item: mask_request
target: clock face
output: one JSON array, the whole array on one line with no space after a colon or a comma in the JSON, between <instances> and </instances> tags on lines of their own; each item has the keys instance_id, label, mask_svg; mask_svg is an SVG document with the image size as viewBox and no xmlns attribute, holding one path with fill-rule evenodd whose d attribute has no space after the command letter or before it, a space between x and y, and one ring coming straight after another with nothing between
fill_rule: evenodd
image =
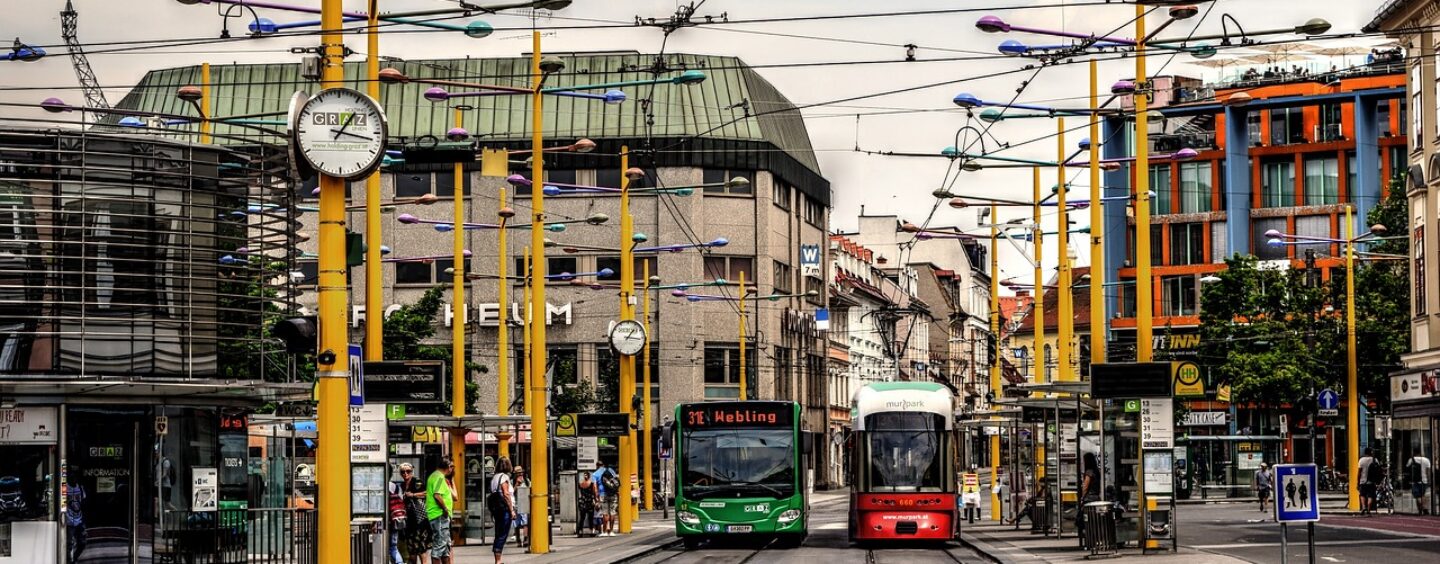
<instances>
[{"instance_id":1,"label":"clock face","mask_svg":"<svg viewBox=\"0 0 1440 564\"><path fill-rule=\"evenodd\" d=\"M357 179L368 175L379 166L384 155L387 133L387 123L383 110L369 97L352 89L336 88L324 90L305 102L296 114L292 126L292 142L296 144L303 159L316 170L327 175L349 179Z\"/></svg>"},{"instance_id":2,"label":"clock face","mask_svg":"<svg viewBox=\"0 0 1440 564\"><path fill-rule=\"evenodd\" d=\"M612 329L610 335L610 341L615 350L623 355L632 356L644 350L647 340L643 324L633 320L624 320L617 323Z\"/></svg>"}]
</instances>

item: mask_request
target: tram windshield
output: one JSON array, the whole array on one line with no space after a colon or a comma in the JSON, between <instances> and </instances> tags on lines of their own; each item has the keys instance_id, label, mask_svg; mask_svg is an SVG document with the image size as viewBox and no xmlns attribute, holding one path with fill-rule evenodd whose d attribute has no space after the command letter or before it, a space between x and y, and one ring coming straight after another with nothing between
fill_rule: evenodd
<instances>
[{"instance_id":1,"label":"tram windshield","mask_svg":"<svg viewBox=\"0 0 1440 564\"><path fill-rule=\"evenodd\" d=\"M947 442L942 415L912 412L887 412L867 416L864 438L869 468L865 477L869 491L914 492L944 492L944 460Z\"/></svg>"},{"instance_id":2,"label":"tram windshield","mask_svg":"<svg viewBox=\"0 0 1440 564\"><path fill-rule=\"evenodd\" d=\"M682 485L687 498L700 499L711 497L761 497L788 498L795 494L794 429L718 428L700 429L685 429L681 452L683 456L681 472Z\"/></svg>"}]
</instances>

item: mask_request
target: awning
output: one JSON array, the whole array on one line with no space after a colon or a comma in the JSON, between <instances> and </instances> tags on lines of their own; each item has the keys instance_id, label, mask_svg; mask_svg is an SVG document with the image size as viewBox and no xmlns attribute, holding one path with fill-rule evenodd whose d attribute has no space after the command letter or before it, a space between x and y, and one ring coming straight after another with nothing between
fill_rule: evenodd
<instances>
[{"instance_id":1,"label":"awning","mask_svg":"<svg viewBox=\"0 0 1440 564\"><path fill-rule=\"evenodd\" d=\"M1280 441L1284 438L1280 436L1250 435L1235 435L1215 436L1192 435L1188 436L1175 437L1177 441L1235 441L1239 442L1262 441Z\"/></svg>"},{"instance_id":2,"label":"awning","mask_svg":"<svg viewBox=\"0 0 1440 564\"><path fill-rule=\"evenodd\" d=\"M272 402L312 400L313 390L310 383L278 383L259 381L217 380L190 378L85 377L81 378L63 378L11 379L0 385L0 396L53 397L57 402L78 403L92 402L111 403L134 401L149 403L178 404L188 401L199 403L242 406L257 406Z\"/></svg>"}]
</instances>

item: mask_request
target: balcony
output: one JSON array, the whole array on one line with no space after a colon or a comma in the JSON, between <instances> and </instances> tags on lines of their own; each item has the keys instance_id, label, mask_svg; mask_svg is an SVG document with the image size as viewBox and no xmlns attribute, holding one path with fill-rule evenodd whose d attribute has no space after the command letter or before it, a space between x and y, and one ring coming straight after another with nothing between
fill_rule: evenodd
<instances>
[{"instance_id":1,"label":"balcony","mask_svg":"<svg viewBox=\"0 0 1440 564\"><path fill-rule=\"evenodd\" d=\"M1345 140L1342 125L1338 123L1332 123L1328 124L1323 124L1315 126L1313 139L1317 142L1322 142L1341 141Z\"/></svg>"},{"instance_id":2,"label":"balcony","mask_svg":"<svg viewBox=\"0 0 1440 564\"><path fill-rule=\"evenodd\" d=\"M1177 134L1157 134L1150 136L1153 143L1152 152L1171 153L1187 148L1199 151L1216 150L1218 147L1215 133L1181 133Z\"/></svg>"}]
</instances>

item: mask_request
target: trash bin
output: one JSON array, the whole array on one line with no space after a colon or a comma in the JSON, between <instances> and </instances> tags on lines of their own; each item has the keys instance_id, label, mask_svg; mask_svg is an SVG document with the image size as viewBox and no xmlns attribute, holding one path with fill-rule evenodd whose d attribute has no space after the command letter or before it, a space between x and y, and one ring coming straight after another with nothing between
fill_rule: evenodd
<instances>
[{"instance_id":1,"label":"trash bin","mask_svg":"<svg viewBox=\"0 0 1440 564\"><path fill-rule=\"evenodd\" d=\"M1084 506L1083 511L1084 526L1083 531L1083 540L1091 555L1108 555L1116 552L1116 515L1113 502L1098 501L1088 503Z\"/></svg>"},{"instance_id":2,"label":"trash bin","mask_svg":"<svg viewBox=\"0 0 1440 564\"><path fill-rule=\"evenodd\" d=\"M1048 500L1044 498L1040 498L1035 500L1034 504L1031 508L1029 517L1032 523L1031 534L1047 534L1051 527L1052 516L1051 512L1048 508Z\"/></svg>"}]
</instances>

